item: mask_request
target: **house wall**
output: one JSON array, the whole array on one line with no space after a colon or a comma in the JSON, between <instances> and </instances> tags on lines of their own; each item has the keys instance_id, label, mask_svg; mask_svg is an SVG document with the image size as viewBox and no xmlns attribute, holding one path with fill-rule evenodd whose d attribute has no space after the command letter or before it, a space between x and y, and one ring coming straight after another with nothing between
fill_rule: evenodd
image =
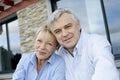
<instances>
[{"instance_id":1,"label":"house wall","mask_svg":"<svg viewBox=\"0 0 120 80\"><path fill-rule=\"evenodd\" d=\"M22 53L28 53L34 51L34 36L37 30L40 26L41 24L45 22L48 18L48 14L47 9L48 11L47 6L47 0L38 0L40 1L27 7L17 12L18 17L18 21L20 30L21 46Z\"/></svg>"}]
</instances>

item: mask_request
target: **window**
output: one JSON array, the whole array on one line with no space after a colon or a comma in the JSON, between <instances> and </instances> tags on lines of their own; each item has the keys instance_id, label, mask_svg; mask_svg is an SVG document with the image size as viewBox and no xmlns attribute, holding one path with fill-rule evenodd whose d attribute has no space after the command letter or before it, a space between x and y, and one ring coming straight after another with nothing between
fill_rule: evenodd
<instances>
[{"instance_id":1,"label":"window","mask_svg":"<svg viewBox=\"0 0 120 80\"><path fill-rule=\"evenodd\" d=\"M18 24L18 20L16 18L15 20L5 21L0 27L0 73L6 72L10 72L14 70L15 70L17 64L21 56L20 43L20 36Z\"/></svg>"},{"instance_id":2,"label":"window","mask_svg":"<svg viewBox=\"0 0 120 80\"><path fill-rule=\"evenodd\" d=\"M120 0L114 0L116 1L110 0L109 1L103 0L104 2L104 3L106 14L108 25L108 27L110 35L110 39L112 44L113 54L115 54L116 57L119 57L120 53L120 36L119 38L120 34L120 8L119 10L120 6Z\"/></svg>"},{"instance_id":3,"label":"window","mask_svg":"<svg viewBox=\"0 0 120 80\"><path fill-rule=\"evenodd\" d=\"M74 0L76 1L72 0L57 0L56 2L57 8L58 8L65 7L71 8L76 14L79 18L81 23L81 27L83 27L87 32L91 33L95 33L100 34L107 37L110 42L112 46L113 54L114 54L116 58L117 60L117 58L120 54L120 26L119 22L120 20L120 9L119 11L120 5L120 0L112 1L114 0L105 1L107 0ZM105 20L105 16L107 16L107 20L108 26L104 25L106 24ZM106 14L103 14L103 9L102 7L104 6ZM104 5L101 4L101 1L105 2L104 3ZM52 9L56 9L56 8L52 8Z\"/></svg>"}]
</instances>

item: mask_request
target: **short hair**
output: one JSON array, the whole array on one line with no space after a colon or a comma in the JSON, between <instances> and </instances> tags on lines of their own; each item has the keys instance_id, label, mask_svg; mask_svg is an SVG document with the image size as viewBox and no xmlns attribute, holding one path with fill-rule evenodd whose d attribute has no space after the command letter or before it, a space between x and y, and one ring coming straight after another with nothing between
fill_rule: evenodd
<instances>
[{"instance_id":1,"label":"short hair","mask_svg":"<svg viewBox=\"0 0 120 80\"><path fill-rule=\"evenodd\" d=\"M58 47L59 45L59 44L55 36L51 31L49 27L50 25L47 24L49 23L46 23L42 24L39 28L36 33L35 38L36 39L39 33L42 32L46 32L46 34L50 34L56 39L56 43ZM49 36L48 37L49 39Z\"/></svg>"},{"instance_id":2,"label":"short hair","mask_svg":"<svg viewBox=\"0 0 120 80\"><path fill-rule=\"evenodd\" d=\"M60 8L56 10L55 10L52 14L49 19L49 23L51 26L52 28L52 24L56 21L65 13L67 13L71 15L73 19L76 23L80 21L79 20L76 16L71 9L67 8ZM50 29L51 29L51 28L50 27Z\"/></svg>"},{"instance_id":3,"label":"short hair","mask_svg":"<svg viewBox=\"0 0 120 80\"><path fill-rule=\"evenodd\" d=\"M39 28L36 33L36 36L42 31L48 32L52 34L48 26L50 25L44 24L43 24L39 26Z\"/></svg>"}]
</instances>

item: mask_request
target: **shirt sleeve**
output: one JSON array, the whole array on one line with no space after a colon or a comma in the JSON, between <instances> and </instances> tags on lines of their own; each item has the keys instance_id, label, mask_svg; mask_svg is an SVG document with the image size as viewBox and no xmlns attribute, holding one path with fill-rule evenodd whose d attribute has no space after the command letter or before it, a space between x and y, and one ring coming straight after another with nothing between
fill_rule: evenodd
<instances>
[{"instance_id":1,"label":"shirt sleeve","mask_svg":"<svg viewBox=\"0 0 120 80\"><path fill-rule=\"evenodd\" d=\"M119 78L119 74L117 69L115 65L114 58L114 57L111 52L111 47L108 41L106 41L108 40L101 37L97 38L99 39L92 40L94 41L93 46L93 50L92 48L93 52L92 50L93 54L93 62L95 70L93 77L92 75L92 80L120 80Z\"/></svg>"},{"instance_id":2,"label":"shirt sleeve","mask_svg":"<svg viewBox=\"0 0 120 80\"><path fill-rule=\"evenodd\" d=\"M54 76L52 79L53 80L66 80L65 77L65 63L63 59L61 57L59 61L57 61L57 65L55 69Z\"/></svg>"},{"instance_id":3,"label":"shirt sleeve","mask_svg":"<svg viewBox=\"0 0 120 80\"><path fill-rule=\"evenodd\" d=\"M14 73L13 74L13 79L11 80L25 80L25 72L23 64L24 64L23 61L24 63L24 58L21 58L18 64Z\"/></svg>"}]
</instances>

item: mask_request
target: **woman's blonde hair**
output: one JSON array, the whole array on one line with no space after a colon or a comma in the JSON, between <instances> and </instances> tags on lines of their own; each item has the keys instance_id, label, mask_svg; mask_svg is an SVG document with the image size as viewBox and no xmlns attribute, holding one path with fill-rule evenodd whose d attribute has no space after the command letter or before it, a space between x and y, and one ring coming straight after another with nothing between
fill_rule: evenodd
<instances>
[{"instance_id":1,"label":"woman's blonde hair","mask_svg":"<svg viewBox=\"0 0 120 80\"><path fill-rule=\"evenodd\" d=\"M58 47L59 45L59 44L56 38L52 32L51 31L49 26L51 25L46 24L42 24L39 28L36 33L35 38L36 39L39 33L42 32L46 32L46 34L50 34L56 39L56 43ZM49 39L49 36L48 37Z\"/></svg>"}]
</instances>

